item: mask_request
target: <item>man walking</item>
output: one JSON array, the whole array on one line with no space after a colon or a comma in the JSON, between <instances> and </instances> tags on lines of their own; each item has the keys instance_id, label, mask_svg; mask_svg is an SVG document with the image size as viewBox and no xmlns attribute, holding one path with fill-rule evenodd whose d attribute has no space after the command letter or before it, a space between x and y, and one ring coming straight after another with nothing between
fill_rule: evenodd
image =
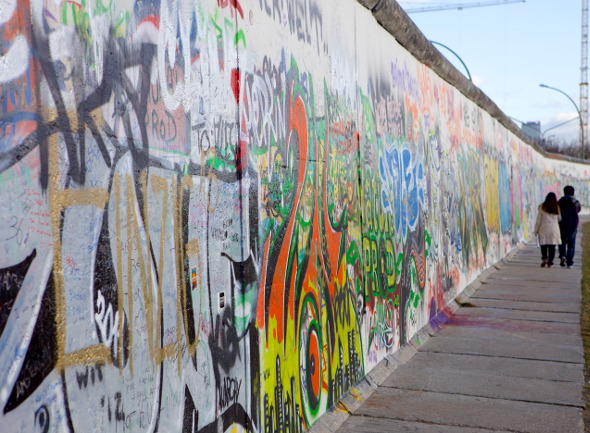
<instances>
[{"instance_id":1,"label":"man walking","mask_svg":"<svg viewBox=\"0 0 590 433\"><path fill-rule=\"evenodd\" d=\"M560 230L562 243L559 247L560 266L567 266L568 270L572 267L575 250L575 243L579 219L578 214L581 210L581 206L578 200L574 196L575 190L573 186L568 185L564 187L564 196L558 201L561 213Z\"/></svg>"}]
</instances>

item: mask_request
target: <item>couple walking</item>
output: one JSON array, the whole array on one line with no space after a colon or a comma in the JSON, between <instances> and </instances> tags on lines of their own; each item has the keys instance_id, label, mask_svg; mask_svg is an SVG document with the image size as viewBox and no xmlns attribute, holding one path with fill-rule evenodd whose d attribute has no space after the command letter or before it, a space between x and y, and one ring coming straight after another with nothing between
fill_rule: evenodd
<instances>
[{"instance_id":1,"label":"couple walking","mask_svg":"<svg viewBox=\"0 0 590 433\"><path fill-rule=\"evenodd\" d=\"M578 214L581 210L581 206L578 200L574 196L575 191L573 187L568 185L564 189L564 196L558 201L556 195L552 192L548 193L545 200L539 207L534 232L538 237L541 249L542 259L541 267L552 267L555 254L555 246L559 244L559 250L560 266L567 266L568 269L572 267L575 250L575 241L579 219Z\"/></svg>"}]
</instances>

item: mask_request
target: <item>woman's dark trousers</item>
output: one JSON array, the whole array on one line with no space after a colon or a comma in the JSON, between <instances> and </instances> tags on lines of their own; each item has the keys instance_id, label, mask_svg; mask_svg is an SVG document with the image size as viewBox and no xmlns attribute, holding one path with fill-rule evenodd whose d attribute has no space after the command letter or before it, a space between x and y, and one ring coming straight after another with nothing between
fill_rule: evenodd
<instances>
[{"instance_id":1,"label":"woman's dark trousers","mask_svg":"<svg viewBox=\"0 0 590 433\"><path fill-rule=\"evenodd\" d=\"M555 245L541 245L541 249L542 257L543 260L547 260L547 264L549 265L553 265L553 261L555 256Z\"/></svg>"}]
</instances>

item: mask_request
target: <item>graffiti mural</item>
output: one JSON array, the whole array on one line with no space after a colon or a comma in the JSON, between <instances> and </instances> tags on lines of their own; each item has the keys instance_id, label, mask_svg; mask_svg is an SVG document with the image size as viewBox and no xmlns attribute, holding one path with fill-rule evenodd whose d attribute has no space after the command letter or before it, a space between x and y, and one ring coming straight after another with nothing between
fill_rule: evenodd
<instances>
[{"instance_id":1,"label":"graffiti mural","mask_svg":"<svg viewBox=\"0 0 590 433\"><path fill-rule=\"evenodd\" d=\"M0 395L0 432L304 432L377 364L400 348L485 268L496 262L527 236L539 202L546 192L572 183L583 203L590 198L587 166L545 158L399 47L357 2L241 0L194 1L184 0L0 0ZM348 44L374 47L375 55L350 48ZM369 29L362 35L342 30L356 26Z\"/></svg>"}]
</instances>

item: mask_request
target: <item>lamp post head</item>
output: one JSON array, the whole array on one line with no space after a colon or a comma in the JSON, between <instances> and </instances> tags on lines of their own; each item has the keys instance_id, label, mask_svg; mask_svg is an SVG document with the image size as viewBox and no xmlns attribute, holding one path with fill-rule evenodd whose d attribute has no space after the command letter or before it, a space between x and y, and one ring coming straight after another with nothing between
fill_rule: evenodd
<instances>
[{"instance_id":1,"label":"lamp post head","mask_svg":"<svg viewBox=\"0 0 590 433\"><path fill-rule=\"evenodd\" d=\"M581 149L582 159L585 159L585 149L584 128L584 124L583 120L582 115L578 106L572 98L568 94L561 90L553 87L548 86L544 84L539 84L540 87L547 88L558 92L562 94L569 99L574 106L578 114L580 125L580 145Z\"/></svg>"}]
</instances>

